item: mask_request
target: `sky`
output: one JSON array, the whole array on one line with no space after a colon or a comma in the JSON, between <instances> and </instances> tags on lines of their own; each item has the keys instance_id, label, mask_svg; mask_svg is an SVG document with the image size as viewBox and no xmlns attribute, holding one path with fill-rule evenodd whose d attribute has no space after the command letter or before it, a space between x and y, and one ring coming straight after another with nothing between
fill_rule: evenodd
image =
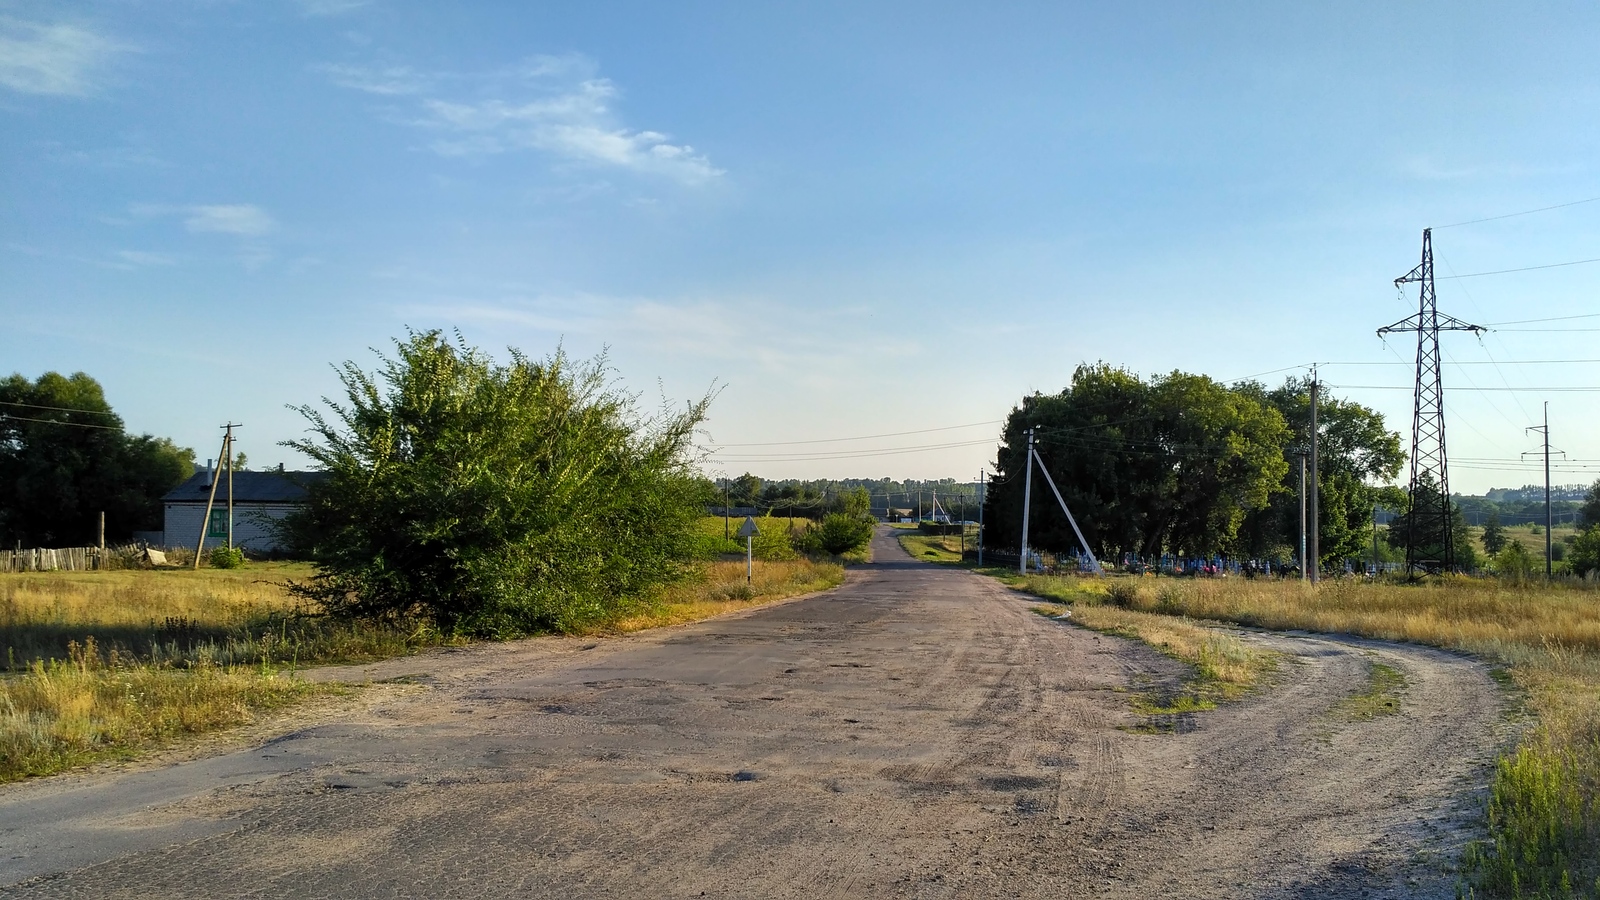
<instances>
[{"instance_id":1,"label":"sky","mask_svg":"<svg viewBox=\"0 0 1600 900\"><path fill-rule=\"evenodd\" d=\"M1451 488L1469 493L1542 481L1537 426L1548 403L1557 485L1600 478L1600 110L1600 7L1579 3L871 3L425 3L408 0L109 0L0 3L0 371L90 373L132 431L164 435L213 458L224 422L242 422L237 444L256 466L307 462L279 443L305 434L298 406L338 394L337 363L367 367L407 329L447 329L504 359L507 349L607 359L644 409L715 395L702 438L711 475L973 479L993 458L1001 420L1028 393L1061 391L1078 365L1103 361L1148 376L1177 370L1274 384L1315 364L1330 393L1377 408L1409 444L1416 339L1374 332L1417 311L1417 294L1392 283L1419 263L1423 227L1434 227L1440 310L1493 331L1444 336Z\"/></svg>"}]
</instances>

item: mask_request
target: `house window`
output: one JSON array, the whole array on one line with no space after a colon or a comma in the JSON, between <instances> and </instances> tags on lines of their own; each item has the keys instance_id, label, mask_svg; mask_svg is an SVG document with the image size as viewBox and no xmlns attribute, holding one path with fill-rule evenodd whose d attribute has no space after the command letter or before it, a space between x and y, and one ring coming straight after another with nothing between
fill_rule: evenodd
<instances>
[{"instance_id":1,"label":"house window","mask_svg":"<svg viewBox=\"0 0 1600 900\"><path fill-rule=\"evenodd\" d=\"M207 536L215 538L226 538L228 534L228 514L226 510L211 510Z\"/></svg>"}]
</instances>

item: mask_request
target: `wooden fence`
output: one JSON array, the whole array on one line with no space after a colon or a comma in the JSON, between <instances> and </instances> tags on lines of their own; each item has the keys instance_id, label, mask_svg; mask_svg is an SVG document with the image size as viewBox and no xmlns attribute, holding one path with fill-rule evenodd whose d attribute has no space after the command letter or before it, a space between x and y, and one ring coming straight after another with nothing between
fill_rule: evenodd
<instances>
[{"instance_id":1,"label":"wooden fence","mask_svg":"<svg viewBox=\"0 0 1600 900\"><path fill-rule=\"evenodd\" d=\"M110 558L117 555L119 551L113 548L81 547L77 548L5 550L0 552L0 572L86 571L97 570Z\"/></svg>"}]
</instances>

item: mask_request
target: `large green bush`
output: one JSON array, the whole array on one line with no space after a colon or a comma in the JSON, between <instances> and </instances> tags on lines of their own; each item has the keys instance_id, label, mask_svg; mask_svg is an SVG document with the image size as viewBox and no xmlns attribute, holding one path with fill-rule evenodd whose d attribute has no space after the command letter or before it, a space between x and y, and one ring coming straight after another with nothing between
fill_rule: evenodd
<instances>
[{"instance_id":1,"label":"large green bush","mask_svg":"<svg viewBox=\"0 0 1600 900\"><path fill-rule=\"evenodd\" d=\"M837 556L857 550L867 545L873 535L875 520L869 516L840 512L825 516L820 525L805 532L799 540L799 548L806 552L826 552Z\"/></svg>"},{"instance_id":2,"label":"large green bush","mask_svg":"<svg viewBox=\"0 0 1600 900\"><path fill-rule=\"evenodd\" d=\"M340 368L346 403L327 402L332 415L301 406L313 437L287 444L315 459L328 476L310 485L308 505L285 522L283 532L318 564L319 575L295 589L339 616L429 619L446 633L501 636L567 629L605 618L629 601L690 571L700 545L695 523L704 497L692 470L692 431L703 418L709 399L647 418L637 411L636 398L612 387L604 357L576 365L561 352L537 362L514 350L504 366L432 330L396 342L396 355L372 375L347 362Z\"/></svg>"}]
</instances>

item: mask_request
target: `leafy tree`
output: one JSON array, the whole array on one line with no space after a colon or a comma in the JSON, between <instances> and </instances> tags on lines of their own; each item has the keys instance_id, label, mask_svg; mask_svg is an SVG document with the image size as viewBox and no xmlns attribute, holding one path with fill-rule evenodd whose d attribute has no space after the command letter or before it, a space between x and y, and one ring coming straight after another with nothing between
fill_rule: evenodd
<instances>
[{"instance_id":1,"label":"leafy tree","mask_svg":"<svg viewBox=\"0 0 1600 900\"><path fill-rule=\"evenodd\" d=\"M1404 493L1383 484L1397 476L1405 460L1400 435L1388 429L1381 414L1365 406L1322 393L1318 402L1319 542L1323 564L1370 555L1373 508L1401 509L1405 502ZM1278 410L1290 428L1290 436L1283 448L1286 472L1269 505L1249 515L1236 548L1242 555L1283 558L1291 546L1298 546L1300 521L1300 454L1310 449L1310 378L1291 378L1271 392L1251 382L1236 387Z\"/></svg>"},{"instance_id":2,"label":"leafy tree","mask_svg":"<svg viewBox=\"0 0 1600 900\"><path fill-rule=\"evenodd\" d=\"M1280 414L1257 399L1203 377L1176 372L1146 382L1124 370L1101 364L1077 368L1070 386L1056 395L1029 395L1008 417L997 461L998 472L988 496L989 541L999 546L1018 545L1027 458L1027 429L1036 428L1037 450L1096 553L1105 556L1124 551L1153 554L1168 550L1192 553L1211 552L1230 544L1248 511L1263 506L1286 470L1281 448L1288 432ZM1036 479L1029 545L1064 551L1081 544L1040 479Z\"/></svg>"},{"instance_id":3,"label":"leafy tree","mask_svg":"<svg viewBox=\"0 0 1600 900\"><path fill-rule=\"evenodd\" d=\"M39 546L85 545L97 540L100 512L105 512L107 539L124 540L136 529L160 529L163 515L161 497L193 473L193 451L177 447L169 439L124 433L122 421L106 402L101 385L84 372L66 376L50 371L32 382L18 373L0 382L0 542Z\"/></svg>"},{"instance_id":4,"label":"leafy tree","mask_svg":"<svg viewBox=\"0 0 1600 900\"><path fill-rule=\"evenodd\" d=\"M1578 521L1586 526L1600 525L1600 479L1597 479L1585 494L1583 499L1578 509Z\"/></svg>"},{"instance_id":5,"label":"leafy tree","mask_svg":"<svg viewBox=\"0 0 1600 900\"><path fill-rule=\"evenodd\" d=\"M1527 578L1533 573L1539 562L1521 542L1510 541L1494 557L1495 570L1501 575L1519 579Z\"/></svg>"},{"instance_id":6,"label":"leafy tree","mask_svg":"<svg viewBox=\"0 0 1600 900\"><path fill-rule=\"evenodd\" d=\"M1408 536L1416 540L1420 559L1441 559L1443 555L1444 537L1442 527L1432 515L1427 521L1418 521L1412 534L1412 503L1390 523L1387 539L1395 548L1406 548ZM1445 497L1442 502L1448 504L1454 568L1464 571L1473 571L1477 565L1477 556L1460 507ZM1433 510L1440 501L1438 483L1425 475L1417 487L1418 492L1428 491L1433 493Z\"/></svg>"},{"instance_id":7,"label":"leafy tree","mask_svg":"<svg viewBox=\"0 0 1600 900\"><path fill-rule=\"evenodd\" d=\"M1580 577L1586 577L1600 570L1600 523L1591 525L1568 539L1567 563L1570 570Z\"/></svg>"},{"instance_id":8,"label":"leafy tree","mask_svg":"<svg viewBox=\"0 0 1600 900\"><path fill-rule=\"evenodd\" d=\"M1490 555L1498 554L1504 547L1508 539L1500 523L1498 514L1490 510L1484 524L1481 539L1485 549Z\"/></svg>"},{"instance_id":9,"label":"leafy tree","mask_svg":"<svg viewBox=\"0 0 1600 900\"><path fill-rule=\"evenodd\" d=\"M494 636L573 628L611 615L631 599L687 573L701 544L695 528L705 487L691 470L692 431L703 418L710 398L647 418L637 412L636 398L612 388L604 358L576 365L561 352L537 362L514 350L504 366L459 342L433 331L411 334L373 375L348 362L339 368L346 402L325 401L331 414L302 406L313 437L286 445L309 455L328 475L309 486L308 504L284 522L284 533L311 553L320 574L295 589L337 615L427 619L447 632Z\"/></svg>"},{"instance_id":10,"label":"leafy tree","mask_svg":"<svg viewBox=\"0 0 1600 900\"><path fill-rule=\"evenodd\" d=\"M747 472L732 480L728 493L731 505L736 506L751 507L757 505L762 495L762 479Z\"/></svg>"}]
</instances>

